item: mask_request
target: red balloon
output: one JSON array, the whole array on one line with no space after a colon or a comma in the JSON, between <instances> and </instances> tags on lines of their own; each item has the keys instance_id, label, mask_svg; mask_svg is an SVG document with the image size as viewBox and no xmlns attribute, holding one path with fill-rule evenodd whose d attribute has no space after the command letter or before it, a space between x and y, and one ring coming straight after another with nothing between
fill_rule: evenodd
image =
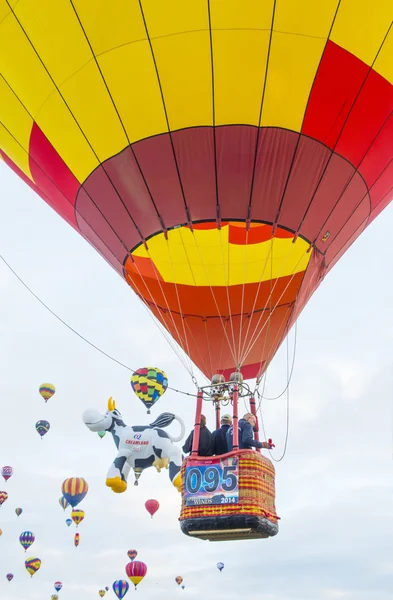
<instances>
[{"instance_id":1,"label":"red balloon","mask_svg":"<svg viewBox=\"0 0 393 600\"><path fill-rule=\"evenodd\" d=\"M136 590L136 587L142 580L145 576L147 572L147 567L145 563L139 561L135 561L127 564L125 568L127 576L128 576L134 585Z\"/></svg>"},{"instance_id":2,"label":"red balloon","mask_svg":"<svg viewBox=\"0 0 393 600\"><path fill-rule=\"evenodd\" d=\"M153 499L150 499L145 502L145 506L152 518L155 513L156 513L159 507L159 503L157 500Z\"/></svg>"}]
</instances>

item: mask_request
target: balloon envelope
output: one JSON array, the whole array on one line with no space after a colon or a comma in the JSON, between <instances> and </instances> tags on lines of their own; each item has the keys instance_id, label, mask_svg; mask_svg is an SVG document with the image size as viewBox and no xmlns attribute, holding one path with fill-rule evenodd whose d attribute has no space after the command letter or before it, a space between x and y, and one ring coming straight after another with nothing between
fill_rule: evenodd
<instances>
[{"instance_id":1,"label":"balloon envelope","mask_svg":"<svg viewBox=\"0 0 393 600\"><path fill-rule=\"evenodd\" d=\"M125 568L127 575L134 585L136 589L136 587L142 580L145 576L147 572L147 566L142 562L138 561L134 561L127 564Z\"/></svg>"},{"instance_id":2,"label":"balloon envelope","mask_svg":"<svg viewBox=\"0 0 393 600\"><path fill-rule=\"evenodd\" d=\"M82 501L86 495L88 491L88 484L83 478L79 478L73 477L65 480L62 485L62 491L63 495L72 507L74 507Z\"/></svg>"},{"instance_id":3,"label":"balloon envelope","mask_svg":"<svg viewBox=\"0 0 393 600\"><path fill-rule=\"evenodd\" d=\"M223 564L225 563L219 562L217 563L217 567L220 571L220 573L223 569L225 565Z\"/></svg>"},{"instance_id":4,"label":"balloon envelope","mask_svg":"<svg viewBox=\"0 0 393 600\"><path fill-rule=\"evenodd\" d=\"M168 380L166 375L161 369L150 367L138 369L131 377L131 385L135 393L138 397L148 409L148 413L150 413L150 409L159 399L165 392L168 386Z\"/></svg>"},{"instance_id":5,"label":"balloon envelope","mask_svg":"<svg viewBox=\"0 0 393 600\"><path fill-rule=\"evenodd\" d=\"M7 481L9 480L13 473L13 468L10 466L4 466L3 468L2 466L1 473L2 475L6 482Z\"/></svg>"},{"instance_id":6,"label":"balloon envelope","mask_svg":"<svg viewBox=\"0 0 393 600\"><path fill-rule=\"evenodd\" d=\"M116 580L113 584L112 586L113 590L117 597L121 600L125 596L129 589L129 585L127 581L125 580Z\"/></svg>"},{"instance_id":7,"label":"balloon envelope","mask_svg":"<svg viewBox=\"0 0 393 600\"><path fill-rule=\"evenodd\" d=\"M34 534L30 531L26 531L22 533L21 532L19 539L19 541L23 548L24 548L26 552L28 548L34 543L35 539L35 538Z\"/></svg>"},{"instance_id":8,"label":"balloon envelope","mask_svg":"<svg viewBox=\"0 0 393 600\"><path fill-rule=\"evenodd\" d=\"M79 509L73 509L71 513L71 517L74 522L76 525L77 526L82 522L85 516L85 514L83 510Z\"/></svg>"},{"instance_id":9,"label":"balloon envelope","mask_svg":"<svg viewBox=\"0 0 393 600\"><path fill-rule=\"evenodd\" d=\"M101 598L105 596L106 592L105 590L99 590L99 592L98 593Z\"/></svg>"},{"instance_id":10,"label":"balloon envelope","mask_svg":"<svg viewBox=\"0 0 393 600\"><path fill-rule=\"evenodd\" d=\"M41 565L41 560L38 558L27 558L25 562L25 567L31 576L31 577L40 569Z\"/></svg>"},{"instance_id":11,"label":"balloon envelope","mask_svg":"<svg viewBox=\"0 0 393 600\"><path fill-rule=\"evenodd\" d=\"M79 544L80 540L80 535L79 533L75 533L74 538L74 545L76 548Z\"/></svg>"},{"instance_id":12,"label":"balloon envelope","mask_svg":"<svg viewBox=\"0 0 393 600\"><path fill-rule=\"evenodd\" d=\"M0 507L8 498L8 493L5 491L0 491Z\"/></svg>"},{"instance_id":13,"label":"balloon envelope","mask_svg":"<svg viewBox=\"0 0 393 600\"><path fill-rule=\"evenodd\" d=\"M13 579L14 575L12 573L8 573L6 576L7 580L10 581Z\"/></svg>"},{"instance_id":14,"label":"balloon envelope","mask_svg":"<svg viewBox=\"0 0 393 600\"><path fill-rule=\"evenodd\" d=\"M63 495L60 499L59 497L59 503L60 505L65 511L68 506L69 506L69 502L67 500Z\"/></svg>"},{"instance_id":15,"label":"balloon envelope","mask_svg":"<svg viewBox=\"0 0 393 600\"><path fill-rule=\"evenodd\" d=\"M204 2L139 2L101 2L98 13L94 2L33 2L33 10L22 10L23 3L5 3L1 29L2 55L0 156L5 163L99 252L140 297L162 325L209 378L215 373L229 374L239 365L245 378L257 377L271 360L284 337L318 286L355 240L392 199L393 92L391 2L326 1L322 4L305 0L294 2L254 1L246 2L212 2L208 12ZM138 44L142 31L149 44Z\"/></svg>"},{"instance_id":16,"label":"balloon envelope","mask_svg":"<svg viewBox=\"0 0 393 600\"><path fill-rule=\"evenodd\" d=\"M133 561L136 557L138 553L135 549L132 549L128 550L127 554L130 560Z\"/></svg>"},{"instance_id":17,"label":"balloon envelope","mask_svg":"<svg viewBox=\"0 0 393 600\"><path fill-rule=\"evenodd\" d=\"M68 518L67 520L66 518L66 522L67 526L70 526L72 523L72 519Z\"/></svg>"},{"instance_id":18,"label":"balloon envelope","mask_svg":"<svg viewBox=\"0 0 393 600\"><path fill-rule=\"evenodd\" d=\"M105 437L106 433L106 431L99 431L101 432L97 432L99 437L101 438Z\"/></svg>"},{"instance_id":19,"label":"balloon envelope","mask_svg":"<svg viewBox=\"0 0 393 600\"><path fill-rule=\"evenodd\" d=\"M51 600L59 600L59 596L56 594L52 594L51 596Z\"/></svg>"},{"instance_id":20,"label":"balloon envelope","mask_svg":"<svg viewBox=\"0 0 393 600\"><path fill-rule=\"evenodd\" d=\"M44 398L45 402L53 396L56 390L55 386L53 384L47 383L43 383L39 388L39 392L43 398Z\"/></svg>"},{"instance_id":21,"label":"balloon envelope","mask_svg":"<svg viewBox=\"0 0 393 600\"><path fill-rule=\"evenodd\" d=\"M50 428L50 424L48 421L44 420L40 420L36 423L35 427L40 436L43 437L48 432Z\"/></svg>"},{"instance_id":22,"label":"balloon envelope","mask_svg":"<svg viewBox=\"0 0 393 600\"><path fill-rule=\"evenodd\" d=\"M159 508L159 503L157 500L153 499L150 499L146 501L145 504L146 509L152 517L156 513Z\"/></svg>"},{"instance_id":23,"label":"balloon envelope","mask_svg":"<svg viewBox=\"0 0 393 600\"><path fill-rule=\"evenodd\" d=\"M54 583L54 587L57 592L61 590L63 586L62 582L58 581Z\"/></svg>"},{"instance_id":24,"label":"balloon envelope","mask_svg":"<svg viewBox=\"0 0 393 600\"><path fill-rule=\"evenodd\" d=\"M183 583L183 578L181 576L177 576L175 579L176 583L179 585L181 585L182 581Z\"/></svg>"},{"instance_id":25,"label":"balloon envelope","mask_svg":"<svg viewBox=\"0 0 393 600\"><path fill-rule=\"evenodd\" d=\"M22 508L17 508L16 507L15 512L18 517L22 514L23 510ZM1 491L0 493L1 495Z\"/></svg>"}]
</instances>

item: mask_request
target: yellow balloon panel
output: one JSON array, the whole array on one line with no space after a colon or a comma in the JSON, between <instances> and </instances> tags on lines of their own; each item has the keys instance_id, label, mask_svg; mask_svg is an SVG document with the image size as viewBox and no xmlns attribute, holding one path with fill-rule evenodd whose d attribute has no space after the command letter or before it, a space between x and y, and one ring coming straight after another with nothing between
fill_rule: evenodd
<instances>
[{"instance_id":1,"label":"yellow balloon panel","mask_svg":"<svg viewBox=\"0 0 393 600\"><path fill-rule=\"evenodd\" d=\"M11 8L12 8L16 5L19 0L7 0L0 0L0 23L12 12Z\"/></svg>"},{"instance_id":2,"label":"yellow balloon panel","mask_svg":"<svg viewBox=\"0 0 393 600\"><path fill-rule=\"evenodd\" d=\"M370 66L375 59L384 38L392 24L393 18L393 4L392 0L377 0L373 2L369 0L342 0L339 9L334 25L331 36L331 40L356 56ZM390 55L390 62L392 62L392 55Z\"/></svg>"},{"instance_id":3,"label":"yellow balloon panel","mask_svg":"<svg viewBox=\"0 0 393 600\"><path fill-rule=\"evenodd\" d=\"M335 13L338 5L338 0L281 0L277 3L274 18L274 31L321 38L326 40L334 20Z\"/></svg>"},{"instance_id":4,"label":"yellow balloon panel","mask_svg":"<svg viewBox=\"0 0 393 600\"><path fill-rule=\"evenodd\" d=\"M254 29L270 31L272 22L274 4L274 0L240 0L211 0L210 5L211 26L213 30L224 29L239 29L250 30Z\"/></svg>"},{"instance_id":5,"label":"yellow balloon panel","mask_svg":"<svg viewBox=\"0 0 393 600\"><path fill-rule=\"evenodd\" d=\"M30 134L33 123L33 119L28 113L3 78L0 77L0 110L2 118L2 122L0 125L0 147L31 180L32 178L29 165L28 153Z\"/></svg>"},{"instance_id":6,"label":"yellow balloon panel","mask_svg":"<svg viewBox=\"0 0 393 600\"><path fill-rule=\"evenodd\" d=\"M164 2L157 2L157 0L142 0L141 4L146 26L150 39L153 39L198 31L203 31L208 30L209 26L208 15L208 3L204 0L194 0L190 3L183 0L167 0Z\"/></svg>"},{"instance_id":7,"label":"yellow balloon panel","mask_svg":"<svg viewBox=\"0 0 393 600\"><path fill-rule=\"evenodd\" d=\"M393 27L392 27L385 41L383 46L378 55L374 64L373 69L375 70L391 83L393 83ZM393 15L392 20L393 22Z\"/></svg>"}]
</instances>

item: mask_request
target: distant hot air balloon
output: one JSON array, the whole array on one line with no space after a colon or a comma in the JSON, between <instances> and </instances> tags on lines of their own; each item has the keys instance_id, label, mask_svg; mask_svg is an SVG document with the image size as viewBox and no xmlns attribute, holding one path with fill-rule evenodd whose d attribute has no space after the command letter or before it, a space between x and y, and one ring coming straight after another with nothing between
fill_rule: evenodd
<instances>
[{"instance_id":1,"label":"distant hot air balloon","mask_svg":"<svg viewBox=\"0 0 393 600\"><path fill-rule=\"evenodd\" d=\"M121 600L125 596L129 589L129 585L127 581L125 580L116 580L113 584L112 586L113 590L117 597Z\"/></svg>"},{"instance_id":2,"label":"distant hot air balloon","mask_svg":"<svg viewBox=\"0 0 393 600\"><path fill-rule=\"evenodd\" d=\"M26 531L22 533L21 532L19 539L19 541L22 546L25 549L25 553L29 547L34 543L35 539L35 538L34 534L30 531Z\"/></svg>"},{"instance_id":3,"label":"distant hot air balloon","mask_svg":"<svg viewBox=\"0 0 393 600\"><path fill-rule=\"evenodd\" d=\"M16 507L15 512L18 518L21 514L22 514L23 510L22 508L17 508Z\"/></svg>"},{"instance_id":4,"label":"distant hot air balloon","mask_svg":"<svg viewBox=\"0 0 393 600\"><path fill-rule=\"evenodd\" d=\"M138 553L135 549L132 549L128 550L127 554L130 560L133 561L136 557Z\"/></svg>"},{"instance_id":5,"label":"distant hot air balloon","mask_svg":"<svg viewBox=\"0 0 393 600\"><path fill-rule=\"evenodd\" d=\"M3 466L1 470L1 473L5 481L7 481L9 480L13 473L13 468L10 466Z\"/></svg>"},{"instance_id":6,"label":"distant hot air balloon","mask_svg":"<svg viewBox=\"0 0 393 600\"><path fill-rule=\"evenodd\" d=\"M38 558L27 558L25 562L25 567L31 576L31 577L40 569L41 565L41 560Z\"/></svg>"},{"instance_id":7,"label":"distant hot air balloon","mask_svg":"<svg viewBox=\"0 0 393 600\"><path fill-rule=\"evenodd\" d=\"M79 533L75 533L74 540L74 546L77 547L78 547L80 540L80 535Z\"/></svg>"},{"instance_id":8,"label":"distant hot air balloon","mask_svg":"<svg viewBox=\"0 0 393 600\"><path fill-rule=\"evenodd\" d=\"M100 438L102 438L106 435L106 431L100 431L98 432L97 433Z\"/></svg>"},{"instance_id":9,"label":"distant hot air balloon","mask_svg":"<svg viewBox=\"0 0 393 600\"><path fill-rule=\"evenodd\" d=\"M79 504L85 497L88 491L88 483L82 478L71 477L65 480L62 485L62 491L63 495L69 503L73 508Z\"/></svg>"},{"instance_id":10,"label":"distant hot air balloon","mask_svg":"<svg viewBox=\"0 0 393 600\"><path fill-rule=\"evenodd\" d=\"M147 510L151 516L152 518L157 511L159 507L159 503L157 500L153 499L150 499L145 502L146 511Z\"/></svg>"},{"instance_id":11,"label":"distant hot air balloon","mask_svg":"<svg viewBox=\"0 0 393 600\"><path fill-rule=\"evenodd\" d=\"M177 576L175 579L176 583L179 585L181 585L182 581L183 583L183 578L181 576Z\"/></svg>"},{"instance_id":12,"label":"distant hot air balloon","mask_svg":"<svg viewBox=\"0 0 393 600\"><path fill-rule=\"evenodd\" d=\"M168 380L166 374L158 368L149 367L147 368L141 368L134 372L131 378L131 385L134 392L147 408L147 414L150 414L150 409L159 399L165 392L168 386Z\"/></svg>"},{"instance_id":13,"label":"distant hot air balloon","mask_svg":"<svg viewBox=\"0 0 393 600\"><path fill-rule=\"evenodd\" d=\"M185 585L181 585L181 588L184 589L185 589Z\"/></svg>"},{"instance_id":14,"label":"distant hot air balloon","mask_svg":"<svg viewBox=\"0 0 393 600\"><path fill-rule=\"evenodd\" d=\"M107 585L105 588L106 591L109 591L109 587Z\"/></svg>"},{"instance_id":15,"label":"distant hot air balloon","mask_svg":"<svg viewBox=\"0 0 393 600\"><path fill-rule=\"evenodd\" d=\"M225 563L219 562L217 563L217 567L221 573L221 571L222 571L225 565L223 564Z\"/></svg>"},{"instance_id":16,"label":"distant hot air balloon","mask_svg":"<svg viewBox=\"0 0 393 600\"><path fill-rule=\"evenodd\" d=\"M9 582L12 581L12 580L14 576L12 573L8 573L6 576L6 577Z\"/></svg>"},{"instance_id":17,"label":"distant hot air balloon","mask_svg":"<svg viewBox=\"0 0 393 600\"><path fill-rule=\"evenodd\" d=\"M50 424L48 421L44 420L40 420L36 423L35 427L41 438L48 432L50 428Z\"/></svg>"},{"instance_id":18,"label":"distant hot air balloon","mask_svg":"<svg viewBox=\"0 0 393 600\"><path fill-rule=\"evenodd\" d=\"M60 499L59 497L59 502L60 506L63 508L64 512L69 505L69 502L67 500L63 495Z\"/></svg>"},{"instance_id":19,"label":"distant hot air balloon","mask_svg":"<svg viewBox=\"0 0 393 600\"><path fill-rule=\"evenodd\" d=\"M68 518L67 517L66 521L65 521L68 527L72 524L72 519Z\"/></svg>"},{"instance_id":20,"label":"distant hot air balloon","mask_svg":"<svg viewBox=\"0 0 393 600\"><path fill-rule=\"evenodd\" d=\"M56 389L54 385L49 383L43 383L39 388L39 392L44 399L46 404L46 402L55 394Z\"/></svg>"},{"instance_id":21,"label":"distant hot air balloon","mask_svg":"<svg viewBox=\"0 0 393 600\"><path fill-rule=\"evenodd\" d=\"M0 536L1 536L3 532L1 528L0 531Z\"/></svg>"},{"instance_id":22,"label":"distant hot air balloon","mask_svg":"<svg viewBox=\"0 0 393 600\"><path fill-rule=\"evenodd\" d=\"M59 600L59 596L56 594L52 594L51 596L51 600Z\"/></svg>"},{"instance_id":23,"label":"distant hot air balloon","mask_svg":"<svg viewBox=\"0 0 393 600\"><path fill-rule=\"evenodd\" d=\"M106 592L106 591L102 589L101 591L100 589L98 593L101 598L103 598L105 596Z\"/></svg>"},{"instance_id":24,"label":"distant hot air balloon","mask_svg":"<svg viewBox=\"0 0 393 600\"><path fill-rule=\"evenodd\" d=\"M62 582L58 581L57 580L54 584L54 587L56 591L57 592L61 590L63 586Z\"/></svg>"},{"instance_id":25,"label":"distant hot air balloon","mask_svg":"<svg viewBox=\"0 0 393 600\"><path fill-rule=\"evenodd\" d=\"M147 572L147 567L145 563L139 561L135 561L127 564L125 568L127 575L134 585L136 590L137 586L142 580L145 576Z\"/></svg>"},{"instance_id":26,"label":"distant hot air balloon","mask_svg":"<svg viewBox=\"0 0 393 600\"><path fill-rule=\"evenodd\" d=\"M77 527L83 520L85 516L85 514L83 510L79 509L73 509L71 513L71 517Z\"/></svg>"},{"instance_id":27,"label":"distant hot air balloon","mask_svg":"<svg viewBox=\"0 0 393 600\"><path fill-rule=\"evenodd\" d=\"M8 497L8 493L5 491L0 491L0 506L2 506L5 501L6 501Z\"/></svg>"}]
</instances>

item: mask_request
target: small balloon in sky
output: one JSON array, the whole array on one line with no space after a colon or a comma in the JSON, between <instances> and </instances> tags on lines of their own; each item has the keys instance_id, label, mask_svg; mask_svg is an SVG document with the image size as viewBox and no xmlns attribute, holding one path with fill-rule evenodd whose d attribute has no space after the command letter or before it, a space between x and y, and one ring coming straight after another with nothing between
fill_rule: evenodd
<instances>
[{"instance_id":1,"label":"small balloon in sky","mask_svg":"<svg viewBox=\"0 0 393 600\"><path fill-rule=\"evenodd\" d=\"M54 385L49 383L43 383L39 388L39 392L44 399L46 404L46 402L55 394L56 389Z\"/></svg>"},{"instance_id":2,"label":"small balloon in sky","mask_svg":"<svg viewBox=\"0 0 393 600\"><path fill-rule=\"evenodd\" d=\"M9 481L7 480L10 479L13 473L13 468L10 466L3 466L1 470L1 473L5 481Z\"/></svg>"},{"instance_id":3,"label":"small balloon in sky","mask_svg":"<svg viewBox=\"0 0 393 600\"><path fill-rule=\"evenodd\" d=\"M30 531L26 531L22 533L21 532L19 539L19 541L23 548L24 548L26 552L28 548L34 543L35 539L35 538L34 534Z\"/></svg>"},{"instance_id":4,"label":"small balloon in sky","mask_svg":"<svg viewBox=\"0 0 393 600\"><path fill-rule=\"evenodd\" d=\"M0 491L0 508L8 498L8 493L5 491Z\"/></svg>"},{"instance_id":5,"label":"small balloon in sky","mask_svg":"<svg viewBox=\"0 0 393 600\"><path fill-rule=\"evenodd\" d=\"M31 576L31 577L40 569L42 561L38 558L27 558L25 562L25 567Z\"/></svg>"},{"instance_id":6,"label":"small balloon in sky","mask_svg":"<svg viewBox=\"0 0 393 600\"><path fill-rule=\"evenodd\" d=\"M159 508L159 503L157 500L153 499L150 499L145 502L145 507L151 516L152 518L155 513L156 513Z\"/></svg>"},{"instance_id":7,"label":"small balloon in sky","mask_svg":"<svg viewBox=\"0 0 393 600\"><path fill-rule=\"evenodd\" d=\"M61 590L63 586L62 582L58 581L57 580L54 584L54 587L56 591L57 592Z\"/></svg>"},{"instance_id":8,"label":"small balloon in sky","mask_svg":"<svg viewBox=\"0 0 393 600\"><path fill-rule=\"evenodd\" d=\"M17 508L16 507L15 512L18 518L21 514L22 514L23 510L22 508Z\"/></svg>"},{"instance_id":9,"label":"small balloon in sky","mask_svg":"<svg viewBox=\"0 0 393 600\"><path fill-rule=\"evenodd\" d=\"M35 426L36 430L41 437L41 438L48 433L48 432L50 428L50 424L48 421L44 420L38 420Z\"/></svg>"},{"instance_id":10,"label":"small balloon in sky","mask_svg":"<svg viewBox=\"0 0 393 600\"><path fill-rule=\"evenodd\" d=\"M9 582L13 580L12 579L14 578L14 575L11 573L8 573L6 576L6 577Z\"/></svg>"}]
</instances>

